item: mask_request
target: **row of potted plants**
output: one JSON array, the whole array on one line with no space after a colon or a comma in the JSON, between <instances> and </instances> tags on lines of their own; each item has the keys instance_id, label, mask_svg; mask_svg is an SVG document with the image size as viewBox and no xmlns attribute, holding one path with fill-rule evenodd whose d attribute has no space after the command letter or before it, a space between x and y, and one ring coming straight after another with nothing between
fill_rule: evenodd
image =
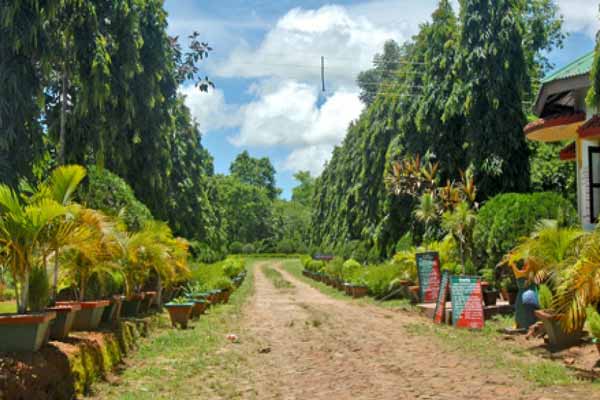
<instances>
[{"instance_id":1,"label":"row of potted plants","mask_svg":"<svg viewBox=\"0 0 600 400\"><path fill-rule=\"evenodd\" d=\"M309 258L302 259L304 266L303 274L308 277L315 280L337 289L354 298L358 298L365 297L368 293L368 288L357 274L353 271L356 267L363 268L355 260L349 260L345 262L339 259L335 258L326 261L322 260L313 260Z\"/></svg>"},{"instance_id":2,"label":"row of potted plants","mask_svg":"<svg viewBox=\"0 0 600 400\"><path fill-rule=\"evenodd\" d=\"M48 179L35 186L24 186L18 191L6 185L0 185L0 265L8 269L13 282L17 303L17 314L0 314L0 351L36 351L50 338L65 338L70 330L96 330L104 316L107 321L116 321L120 315L133 317L148 310L153 305L161 305L163 294L190 278L188 244L184 239L174 237L166 223L148 220L140 230L129 231L118 217L110 217L97 210L88 208L74 201L75 192L86 175L86 171L82 166L71 165L57 168ZM155 290L143 290L149 282L155 282Z\"/></svg>"},{"instance_id":3,"label":"row of potted plants","mask_svg":"<svg viewBox=\"0 0 600 400\"><path fill-rule=\"evenodd\" d=\"M183 295L174 299L170 302L165 304L165 308L168 310L173 328L178 326L186 330L190 319L198 319L210 307L220 303L227 303L233 291L239 287L243 282L246 276L246 271L242 271L236 275L230 280L226 278L218 280L217 288L206 290L204 286L198 283L188 285L185 290Z\"/></svg>"}]
</instances>

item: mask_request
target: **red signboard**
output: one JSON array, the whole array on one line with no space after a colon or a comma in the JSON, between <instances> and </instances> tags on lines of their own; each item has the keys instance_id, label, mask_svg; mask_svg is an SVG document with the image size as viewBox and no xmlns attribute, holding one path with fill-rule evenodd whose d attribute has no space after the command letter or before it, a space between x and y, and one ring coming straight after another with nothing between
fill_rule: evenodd
<instances>
[{"instance_id":1,"label":"red signboard","mask_svg":"<svg viewBox=\"0 0 600 400\"><path fill-rule=\"evenodd\" d=\"M450 285L452 305L452 315L453 325L457 327L476 329L482 329L484 326L484 315L481 282L480 277L458 276L452 276L450 279Z\"/></svg>"},{"instance_id":2,"label":"red signboard","mask_svg":"<svg viewBox=\"0 0 600 400\"><path fill-rule=\"evenodd\" d=\"M437 252L429 252L425 253L420 253L416 254L416 261L418 273L420 292L420 300L424 303L432 303L436 302L440 286L441 277L439 255Z\"/></svg>"}]
</instances>

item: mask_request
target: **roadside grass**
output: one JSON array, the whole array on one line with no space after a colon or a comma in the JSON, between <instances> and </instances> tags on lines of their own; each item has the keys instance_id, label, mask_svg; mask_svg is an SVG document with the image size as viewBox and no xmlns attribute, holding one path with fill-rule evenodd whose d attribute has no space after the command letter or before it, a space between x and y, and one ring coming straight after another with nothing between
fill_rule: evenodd
<instances>
[{"instance_id":1,"label":"roadside grass","mask_svg":"<svg viewBox=\"0 0 600 400\"><path fill-rule=\"evenodd\" d=\"M358 299L354 299L340 291L325 284L314 280L302 275L303 268L300 261L297 259L280 260L285 270L290 273L295 277L310 285L312 287L329 296L339 300L350 301L358 305L363 305L370 304L385 308L391 309L411 311L416 311L416 307L411 304L409 300L403 299L393 299L391 300L379 301L371 297L366 297Z\"/></svg>"},{"instance_id":2,"label":"roadside grass","mask_svg":"<svg viewBox=\"0 0 600 400\"><path fill-rule=\"evenodd\" d=\"M15 313L16 311L16 302L12 301L3 301L5 302L0 302L0 314L5 313Z\"/></svg>"},{"instance_id":3,"label":"roadside grass","mask_svg":"<svg viewBox=\"0 0 600 400\"><path fill-rule=\"evenodd\" d=\"M264 267L263 270L266 276L273 284L277 289L282 289L282 290L295 288L293 284L285 279L280 272L276 270L271 267Z\"/></svg>"},{"instance_id":4,"label":"roadside grass","mask_svg":"<svg viewBox=\"0 0 600 400\"><path fill-rule=\"evenodd\" d=\"M221 398L234 399L240 397L239 388L231 378L240 376L245 371L245 357L230 346L238 346L229 342L226 337L228 333L237 333L240 326L240 318L244 304L254 291L254 271L256 260L249 263L247 279L232 295L229 303L212 308L198 320L192 322L191 327L186 330L173 329L165 327L156 335L143 342L137 352L127 359L127 368L110 383L104 382L95 386L93 398L131 400L189 398Z\"/></svg>"},{"instance_id":5,"label":"roadside grass","mask_svg":"<svg viewBox=\"0 0 600 400\"><path fill-rule=\"evenodd\" d=\"M436 325L432 323L415 322L406 326L407 332L413 335L434 337L444 348L472 355L496 368L501 368L512 372L541 387L573 384L577 382L575 378L565 366L558 362L545 360L508 340L504 340L499 330L512 325L512 317L499 317L487 322L484 329L480 331L475 331L463 329L457 329L447 325Z\"/></svg>"},{"instance_id":6,"label":"roadside grass","mask_svg":"<svg viewBox=\"0 0 600 400\"><path fill-rule=\"evenodd\" d=\"M566 366L556 361L545 360L511 341L505 339L499 330L513 326L513 317L498 317L490 321L486 321L486 327L481 331L476 331L457 329L447 325L436 325L425 320L406 325L407 334L431 337L447 349L464 353L478 358L494 367L513 372L538 386L544 387L549 386L576 384L577 380ZM407 300L393 300L380 302L372 298L366 298L354 300L336 289L302 275L302 266L299 260L283 260L284 268L294 276L325 294L339 300L352 301L359 305L369 304L392 309L401 309L417 313L418 309Z\"/></svg>"}]
</instances>

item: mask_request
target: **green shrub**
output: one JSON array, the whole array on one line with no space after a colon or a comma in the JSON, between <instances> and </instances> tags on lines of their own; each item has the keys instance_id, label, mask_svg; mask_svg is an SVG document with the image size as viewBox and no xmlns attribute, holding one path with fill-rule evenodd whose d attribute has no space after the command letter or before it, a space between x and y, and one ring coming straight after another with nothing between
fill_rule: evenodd
<instances>
[{"instance_id":1,"label":"green shrub","mask_svg":"<svg viewBox=\"0 0 600 400\"><path fill-rule=\"evenodd\" d=\"M327 275L333 278L340 279L342 278L343 267L344 261L342 258L338 257L334 257L333 259L325 264L324 270Z\"/></svg>"},{"instance_id":2,"label":"green shrub","mask_svg":"<svg viewBox=\"0 0 600 400\"><path fill-rule=\"evenodd\" d=\"M279 241L275 247L275 251L279 253L288 254L295 253L297 246L298 248L298 244L294 241L290 239L284 239L280 241Z\"/></svg>"},{"instance_id":3,"label":"green shrub","mask_svg":"<svg viewBox=\"0 0 600 400\"><path fill-rule=\"evenodd\" d=\"M148 208L136 198L132 189L123 179L104 168L99 168L95 166L88 167L86 183L82 187L80 191L80 200L87 207L100 210L109 215L114 216L120 215L123 219L129 231L136 231L141 229L145 222L153 219L152 215Z\"/></svg>"},{"instance_id":4,"label":"green shrub","mask_svg":"<svg viewBox=\"0 0 600 400\"><path fill-rule=\"evenodd\" d=\"M342 268L342 277L345 281L350 282L354 279L361 275L363 268L362 264L354 259L350 259L345 261Z\"/></svg>"},{"instance_id":5,"label":"green shrub","mask_svg":"<svg viewBox=\"0 0 600 400\"><path fill-rule=\"evenodd\" d=\"M235 241L229 245L229 252L232 254L241 254L243 251L243 246L244 246L241 242Z\"/></svg>"},{"instance_id":6,"label":"green shrub","mask_svg":"<svg viewBox=\"0 0 600 400\"><path fill-rule=\"evenodd\" d=\"M358 245L352 250L350 258L358 261L359 262L364 263L368 261L369 255L370 247L368 243L364 241L360 242L358 242Z\"/></svg>"},{"instance_id":7,"label":"green shrub","mask_svg":"<svg viewBox=\"0 0 600 400\"><path fill-rule=\"evenodd\" d=\"M242 248L242 253L245 254L252 254L256 252L257 252L256 248L253 244L249 243L247 244L245 244Z\"/></svg>"},{"instance_id":8,"label":"green shrub","mask_svg":"<svg viewBox=\"0 0 600 400\"><path fill-rule=\"evenodd\" d=\"M306 269L307 269L312 272L318 273L322 272L324 267L325 267L325 263L323 261L319 260L314 260L312 259L308 261Z\"/></svg>"},{"instance_id":9,"label":"green shrub","mask_svg":"<svg viewBox=\"0 0 600 400\"><path fill-rule=\"evenodd\" d=\"M566 225L571 225L577 223L577 212L568 200L555 193L544 193L522 194L509 193L496 196L485 203L479 212L477 221L474 231L474 237L476 256L480 263L480 267L484 266L493 267L516 245L521 237L529 235L533 230L540 219L559 219Z\"/></svg>"},{"instance_id":10,"label":"green shrub","mask_svg":"<svg viewBox=\"0 0 600 400\"><path fill-rule=\"evenodd\" d=\"M212 249L207 243L196 241L190 241L190 252L193 258L197 261L203 263L214 263L220 261L224 259L226 255L224 251Z\"/></svg>"},{"instance_id":11,"label":"green shrub","mask_svg":"<svg viewBox=\"0 0 600 400\"><path fill-rule=\"evenodd\" d=\"M300 257L300 261L304 269L308 269L308 266L309 262L313 259L309 256L305 255Z\"/></svg>"},{"instance_id":12,"label":"green shrub","mask_svg":"<svg viewBox=\"0 0 600 400\"><path fill-rule=\"evenodd\" d=\"M223 261L223 271L225 276L229 278L233 278L241 273L245 270L245 262L242 258L236 257L235 258L231 257Z\"/></svg>"},{"instance_id":13,"label":"green shrub","mask_svg":"<svg viewBox=\"0 0 600 400\"><path fill-rule=\"evenodd\" d=\"M371 294L376 297L383 297L395 289L395 285L400 277L400 270L397 265L388 263L388 264L375 265L367 267L364 274L364 280Z\"/></svg>"}]
</instances>

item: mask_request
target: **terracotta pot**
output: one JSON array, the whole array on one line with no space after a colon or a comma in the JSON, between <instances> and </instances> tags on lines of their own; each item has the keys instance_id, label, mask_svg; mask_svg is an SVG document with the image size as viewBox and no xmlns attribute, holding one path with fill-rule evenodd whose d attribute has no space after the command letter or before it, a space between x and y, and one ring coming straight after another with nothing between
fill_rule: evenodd
<instances>
[{"instance_id":1,"label":"terracotta pot","mask_svg":"<svg viewBox=\"0 0 600 400\"><path fill-rule=\"evenodd\" d=\"M208 306L207 300L201 299L190 299L190 303L194 304L193 305L191 314L191 318L199 318L205 311Z\"/></svg>"},{"instance_id":2,"label":"terracotta pot","mask_svg":"<svg viewBox=\"0 0 600 400\"><path fill-rule=\"evenodd\" d=\"M173 327L177 327L178 324L182 329L187 329L189 319L192 313L193 303L176 304L172 303L168 303L164 305L166 307L169 313L171 321Z\"/></svg>"},{"instance_id":3,"label":"terracotta pot","mask_svg":"<svg viewBox=\"0 0 600 400\"><path fill-rule=\"evenodd\" d=\"M131 296L127 298L122 301L121 311L121 315L124 317L131 318L136 317L139 315L142 302L145 296L145 293L139 293Z\"/></svg>"},{"instance_id":4,"label":"terracotta pot","mask_svg":"<svg viewBox=\"0 0 600 400\"><path fill-rule=\"evenodd\" d=\"M123 301L126 297L119 295L114 295L110 300L110 306L106 307L102 316L102 323L114 324L120 319Z\"/></svg>"},{"instance_id":5,"label":"terracotta pot","mask_svg":"<svg viewBox=\"0 0 600 400\"><path fill-rule=\"evenodd\" d=\"M495 306L497 303L498 291L496 290L492 290L488 288L488 289L484 290L482 294L485 306Z\"/></svg>"},{"instance_id":6,"label":"terracotta pot","mask_svg":"<svg viewBox=\"0 0 600 400\"><path fill-rule=\"evenodd\" d=\"M144 293L144 298L141 304L140 311L140 313L145 314L149 312L154 302L154 301L157 297L157 292L155 291L147 291L142 293Z\"/></svg>"},{"instance_id":7,"label":"terracotta pot","mask_svg":"<svg viewBox=\"0 0 600 400\"><path fill-rule=\"evenodd\" d=\"M368 293L368 288L365 286L353 286L352 289L352 297L354 298L358 298L365 297Z\"/></svg>"},{"instance_id":8,"label":"terracotta pot","mask_svg":"<svg viewBox=\"0 0 600 400\"><path fill-rule=\"evenodd\" d=\"M81 309L76 314L72 327L72 331L93 331L98 329L105 308L110 304L110 300L99 300L95 301L89 301L79 302ZM56 305L73 304L72 302L57 302Z\"/></svg>"},{"instance_id":9,"label":"terracotta pot","mask_svg":"<svg viewBox=\"0 0 600 400\"><path fill-rule=\"evenodd\" d=\"M561 325L560 318L559 316L548 310L535 310L535 315L539 320L543 322L545 331L548 336L548 341L549 347L553 350L561 350L579 343L583 334L581 329L571 333L564 331Z\"/></svg>"},{"instance_id":10,"label":"terracotta pot","mask_svg":"<svg viewBox=\"0 0 600 400\"><path fill-rule=\"evenodd\" d=\"M51 321L56 318L56 313L52 311L48 312L29 314L6 314L0 315L0 336L3 340L0 340L0 352L36 352L46 343L49 335L50 325Z\"/></svg>"},{"instance_id":11,"label":"terracotta pot","mask_svg":"<svg viewBox=\"0 0 600 400\"><path fill-rule=\"evenodd\" d=\"M414 303L419 303L421 299L420 298L420 286L416 285L417 286L409 286L409 292L411 297L411 301Z\"/></svg>"},{"instance_id":12,"label":"terracotta pot","mask_svg":"<svg viewBox=\"0 0 600 400\"><path fill-rule=\"evenodd\" d=\"M229 289L224 289L222 293L223 299L223 303L228 303L231 295L231 290Z\"/></svg>"},{"instance_id":13,"label":"terracotta pot","mask_svg":"<svg viewBox=\"0 0 600 400\"><path fill-rule=\"evenodd\" d=\"M351 296L352 296L352 285L346 282L345 284L344 282L344 290L346 295Z\"/></svg>"},{"instance_id":14,"label":"terracotta pot","mask_svg":"<svg viewBox=\"0 0 600 400\"><path fill-rule=\"evenodd\" d=\"M54 340L62 340L68 337L69 333L71 332L76 315L81 309L81 305L78 303L71 303L73 304L58 305L46 308L47 312L56 312L56 317L50 327L50 338Z\"/></svg>"}]
</instances>

